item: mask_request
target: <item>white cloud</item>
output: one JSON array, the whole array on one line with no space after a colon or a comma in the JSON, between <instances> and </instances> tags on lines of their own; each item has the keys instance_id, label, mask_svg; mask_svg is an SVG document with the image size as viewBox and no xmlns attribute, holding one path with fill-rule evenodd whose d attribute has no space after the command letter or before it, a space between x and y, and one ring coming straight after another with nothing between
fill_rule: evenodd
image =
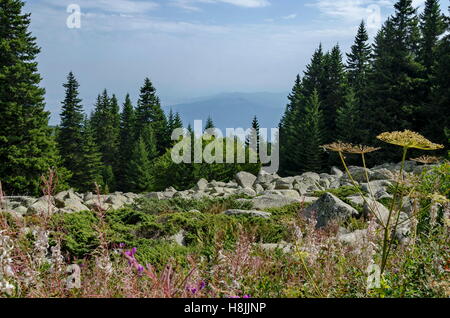
<instances>
[{"instance_id":1,"label":"white cloud","mask_svg":"<svg viewBox=\"0 0 450 318\"><path fill-rule=\"evenodd\" d=\"M250 8L258 8L270 6L270 2L267 0L173 0L172 5L191 11L202 11L197 5L202 3L206 4L225 3L230 4L236 6Z\"/></svg>"},{"instance_id":2,"label":"white cloud","mask_svg":"<svg viewBox=\"0 0 450 318\"><path fill-rule=\"evenodd\" d=\"M363 19L368 19L373 12L373 8L392 7L392 2L388 0L318 0L314 3L309 3L308 6L316 7L324 14L332 17L339 18L348 22L354 23Z\"/></svg>"},{"instance_id":3,"label":"white cloud","mask_svg":"<svg viewBox=\"0 0 450 318\"><path fill-rule=\"evenodd\" d=\"M126 14L135 14L144 13L155 9L160 6L157 3L150 1L122 0L76 0L65 1L57 0L46 0L47 3L55 6L62 7L66 7L70 4L74 2L81 7L81 11L89 10L93 9L100 10L106 12Z\"/></svg>"},{"instance_id":4,"label":"white cloud","mask_svg":"<svg viewBox=\"0 0 450 318\"><path fill-rule=\"evenodd\" d=\"M295 19L297 16L297 14L289 14L291 15L284 16L283 19L288 20Z\"/></svg>"}]
</instances>

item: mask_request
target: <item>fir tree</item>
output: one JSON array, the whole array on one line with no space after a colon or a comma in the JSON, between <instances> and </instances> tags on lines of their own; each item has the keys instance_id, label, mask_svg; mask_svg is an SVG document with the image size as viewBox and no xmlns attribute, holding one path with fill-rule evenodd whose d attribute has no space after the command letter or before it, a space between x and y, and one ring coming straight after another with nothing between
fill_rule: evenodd
<instances>
[{"instance_id":1,"label":"fir tree","mask_svg":"<svg viewBox=\"0 0 450 318\"><path fill-rule=\"evenodd\" d=\"M102 154L102 160L104 165L103 174L103 180L110 190L114 190L116 181L114 172L116 169L118 163L119 145L120 120L119 109L115 96L110 99L106 90L104 90L102 94L98 96L94 112L92 116L92 123L95 133L96 141Z\"/></svg>"},{"instance_id":2,"label":"fir tree","mask_svg":"<svg viewBox=\"0 0 450 318\"><path fill-rule=\"evenodd\" d=\"M129 94L127 94L125 100L123 107L122 113L120 115L120 133L119 156L119 162L117 171L118 185L120 189L124 191L128 191L129 185L125 183L126 178L125 177L126 168L131 160L131 156L133 149L134 143L136 139L135 134L135 110L132 104Z\"/></svg>"},{"instance_id":3,"label":"fir tree","mask_svg":"<svg viewBox=\"0 0 450 318\"><path fill-rule=\"evenodd\" d=\"M247 136L246 141L245 143L247 147L252 147L252 151L256 152L258 158L259 158L260 138L260 126L256 115L255 115L252 121L251 128L252 128L252 132Z\"/></svg>"},{"instance_id":4,"label":"fir tree","mask_svg":"<svg viewBox=\"0 0 450 318\"><path fill-rule=\"evenodd\" d=\"M322 45L320 44L319 48L315 51L311 60L310 64L307 65L304 74L302 85L303 91L303 95L307 98L313 94L314 90L318 92L320 97L323 88L324 82L324 76L325 78L324 68L325 56L323 52Z\"/></svg>"},{"instance_id":5,"label":"fir tree","mask_svg":"<svg viewBox=\"0 0 450 318\"><path fill-rule=\"evenodd\" d=\"M35 59L40 50L36 44L36 40L28 30L30 22L30 14L22 14L24 2L19 0L1 0L0 5L0 135L0 178L4 191L10 194L26 193L35 195L39 193L40 176L48 173L48 168L58 168L61 163L52 131L48 126L49 113L45 111L44 96L45 90L39 86L41 80ZM64 184L64 177L67 177L67 170L59 168L58 173L60 186Z\"/></svg>"},{"instance_id":6,"label":"fir tree","mask_svg":"<svg viewBox=\"0 0 450 318\"><path fill-rule=\"evenodd\" d=\"M81 156L83 164L83 173L80 173L79 178L77 181L77 189L84 192L93 191L95 190L95 182L99 185L103 185L102 174L103 165L102 161L102 157L98 147L95 140L94 131L89 120L86 118L82 129L82 133Z\"/></svg>"},{"instance_id":7,"label":"fir tree","mask_svg":"<svg viewBox=\"0 0 450 318\"><path fill-rule=\"evenodd\" d=\"M337 110L337 114L336 125L337 127L336 140L340 140L345 142L358 143L362 143L361 137L361 133L359 129L360 125L360 113L356 96L354 91L351 88L345 98L345 104Z\"/></svg>"},{"instance_id":8,"label":"fir tree","mask_svg":"<svg viewBox=\"0 0 450 318\"><path fill-rule=\"evenodd\" d=\"M297 75L291 94L287 97L289 101L279 125L279 136L278 138L280 146L280 173L283 175L293 175L297 173L301 170L301 164L298 159L298 157L302 147L301 143L302 139L301 132L299 129L299 123L304 113L304 99L302 81L299 75Z\"/></svg>"},{"instance_id":9,"label":"fir tree","mask_svg":"<svg viewBox=\"0 0 450 318\"><path fill-rule=\"evenodd\" d=\"M205 126L204 131L208 131L206 130L211 129L215 128L215 125L214 124L211 116L207 116L209 117L207 118Z\"/></svg>"},{"instance_id":10,"label":"fir tree","mask_svg":"<svg viewBox=\"0 0 450 318\"><path fill-rule=\"evenodd\" d=\"M59 151L63 159L64 166L72 172L72 177L70 180L70 184L77 188L80 184L80 180L84 172L84 164L82 156L82 149L83 139L82 135L83 125L83 108L81 104L81 100L78 96L78 91L79 85L73 73L71 71L67 77L67 82L62 86L66 89L65 98L62 104L61 123L59 128L57 141L58 143Z\"/></svg>"},{"instance_id":11,"label":"fir tree","mask_svg":"<svg viewBox=\"0 0 450 318\"><path fill-rule=\"evenodd\" d=\"M323 156L323 152L320 147L323 143L324 139L323 114L320 108L320 104L318 92L314 91L312 95L308 99L305 110L305 114L301 123L300 124L303 138L302 143L303 148L299 160L302 162L302 171L313 171L317 172L321 171L324 161Z\"/></svg>"},{"instance_id":12,"label":"fir tree","mask_svg":"<svg viewBox=\"0 0 450 318\"><path fill-rule=\"evenodd\" d=\"M360 109L364 109L365 102L367 98L366 88L368 79L368 74L370 70L370 65L371 49L368 43L368 34L363 20L359 27L354 43L351 48L351 53L347 54L347 62L348 78L349 84L353 89L359 104Z\"/></svg>"},{"instance_id":13,"label":"fir tree","mask_svg":"<svg viewBox=\"0 0 450 318\"><path fill-rule=\"evenodd\" d=\"M156 94L156 90L148 77L146 78L140 91L140 95L136 112L136 136L139 136L146 124L151 124L156 138L158 154L162 155L170 144L170 136L168 133L168 124L167 119L161 107L159 99Z\"/></svg>"},{"instance_id":14,"label":"fir tree","mask_svg":"<svg viewBox=\"0 0 450 318\"><path fill-rule=\"evenodd\" d=\"M326 56L324 62L324 78L322 84L322 90L320 97L321 107L323 114L325 129L323 138L325 142L331 142L335 140L336 130L336 110L344 106L347 87L347 80L344 65L342 61L342 54L338 45L336 45Z\"/></svg>"},{"instance_id":15,"label":"fir tree","mask_svg":"<svg viewBox=\"0 0 450 318\"><path fill-rule=\"evenodd\" d=\"M151 167L148 153L146 149L146 145L142 137L139 137L137 141L135 142L131 156L131 159L127 167L126 178L126 183L130 185L129 191L137 192L141 192L150 191L153 186L153 180L151 172Z\"/></svg>"},{"instance_id":16,"label":"fir tree","mask_svg":"<svg viewBox=\"0 0 450 318\"><path fill-rule=\"evenodd\" d=\"M150 161L157 157L158 155L156 139L155 134L154 132L151 124L146 124L143 128L140 136L142 139L145 145L148 156L149 161Z\"/></svg>"}]
</instances>

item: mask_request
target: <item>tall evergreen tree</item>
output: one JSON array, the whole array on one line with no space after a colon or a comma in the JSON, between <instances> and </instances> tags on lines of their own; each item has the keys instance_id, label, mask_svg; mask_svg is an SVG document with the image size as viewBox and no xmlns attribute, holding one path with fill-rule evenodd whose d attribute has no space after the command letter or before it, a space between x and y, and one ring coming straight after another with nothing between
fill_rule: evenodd
<instances>
[{"instance_id":1,"label":"tall evergreen tree","mask_svg":"<svg viewBox=\"0 0 450 318\"><path fill-rule=\"evenodd\" d=\"M64 166L73 173L70 181L70 185L76 187L80 187L80 181L84 172L84 164L82 156L82 150L83 138L82 134L83 126L83 120L84 116L81 101L78 96L79 92L78 91L79 85L73 73L71 71L67 77L67 82L63 86L65 89L65 98L62 104L61 123L59 129L57 141L58 143L59 151L63 159Z\"/></svg>"},{"instance_id":2,"label":"tall evergreen tree","mask_svg":"<svg viewBox=\"0 0 450 318\"><path fill-rule=\"evenodd\" d=\"M4 190L8 193L39 194L40 176L47 173L49 168L57 168L61 163L56 144L52 134L52 130L48 127L49 113L45 111L44 95L45 90L39 86L41 79L37 67L36 57L40 50L36 44L36 39L28 30L30 22L30 14L21 13L25 2L18 0L1 0L0 5L0 127L0 178ZM61 168L58 172L60 185L62 184L67 171Z\"/></svg>"},{"instance_id":3,"label":"tall evergreen tree","mask_svg":"<svg viewBox=\"0 0 450 318\"><path fill-rule=\"evenodd\" d=\"M146 124L151 124L156 138L158 154L161 155L165 152L166 148L170 146L170 136L168 133L168 124L167 119L161 107L159 98L156 94L156 90L149 78L146 78L140 91L140 95L136 112L136 130L137 128L136 136L139 136Z\"/></svg>"},{"instance_id":4,"label":"tall evergreen tree","mask_svg":"<svg viewBox=\"0 0 450 318\"><path fill-rule=\"evenodd\" d=\"M246 141L245 143L247 147L252 147L252 150L255 151L259 159L260 136L260 127L259 122L256 115L255 115L253 119L251 124L252 132L246 137Z\"/></svg>"},{"instance_id":5,"label":"tall evergreen tree","mask_svg":"<svg viewBox=\"0 0 450 318\"><path fill-rule=\"evenodd\" d=\"M345 98L347 91L347 80L344 65L342 61L342 54L338 44L331 51L331 52L326 55L324 63L324 78L322 84L322 90L320 97L321 107L323 114L325 129L323 138L325 142L331 142L335 140L336 130L336 113L337 109L343 107L345 103Z\"/></svg>"},{"instance_id":6,"label":"tall evergreen tree","mask_svg":"<svg viewBox=\"0 0 450 318\"><path fill-rule=\"evenodd\" d=\"M123 107L122 113L120 115L120 133L119 156L118 155L119 162L117 172L117 181L119 189L127 192L130 185L125 183L126 177L125 179L126 168L130 162L134 144L136 139L135 134L135 110L132 104L129 94L127 94L125 100Z\"/></svg>"},{"instance_id":7,"label":"tall evergreen tree","mask_svg":"<svg viewBox=\"0 0 450 318\"><path fill-rule=\"evenodd\" d=\"M423 82L422 75L423 68L416 60L416 45L418 41L416 33L417 27L417 17L410 1L400 0L395 5L395 14L387 20L375 39L373 70L370 75L370 81L368 85L368 108L364 113L364 123L368 137L367 142L372 142L376 135L384 131L411 129L418 127L421 120L417 115L420 110L423 93L421 90ZM398 154L385 151L374 153L378 159L393 160Z\"/></svg>"},{"instance_id":8,"label":"tall evergreen tree","mask_svg":"<svg viewBox=\"0 0 450 318\"><path fill-rule=\"evenodd\" d=\"M151 124L146 124L143 128L140 136L142 139L145 145L148 156L149 161L153 160L154 158L158 157L157 145L155 133L153 129Z\"/></svg>"},{"instance_id":9,"label":"tall evergreen tree","mask_svg":"<svg viewBox=\"0 0 450 318\"><path fill-rule=\"evenodd\" d=\"M440 5L438 0L425 0L425 7L423 12L420 16L421 41L420 42L420 61L425 67L428 74L431 74L431 71L436 62L436 55L435 53L440 36L444 33L446 27L445 18L440 9Z\"/></svg>"},{"instance_id":10,"label":"tall evergreen tree","mask_svg":"<svg viewBox=\"0 0 450 318\"><path fill-rule=\"evenodd\" d=\"M84 192L93 191L95 190L95 182L99 185L103 185L102 172L103 167L102 158L100 151L95 139L94 131L90 122L86 117L83 124L82 131L81 157L83 164L83 173L80 173L79 177L77 180L77 189Z\"/></svg>"},{"instance_id":11,"label":"tall evergreen tree","mask_svg":"<svg viewBox=\"0 0 450 318\"><path fill-rule=\"evenodd\" d=\"M278 139L280 152L280 174L285 175L291 175L298 174L301 169L301 162L297 159L302 148L301 142L302 140L301 132L299 129L299 122L304 113L304 102L305 98L303 94L303 87L300 75L297 75L294 85L288 99L289 101L279 125L279 135Z\"/></svg>"},{"instance_id":12,"label":"tall evergreen tree","mask_svg":"<svg viewBox=\"0 0 450 318\"><path fill-rule=\"evenodd\" d=\"M137 141L135 142L129 164L127 167L126 176L126 182L130 187L129 191L137 192L141 192L150 191L153 186L153 180L151 170L151 166L148 153L146 149L146 145L142 137L139 137Z\"/></svg>"},{"instance_id":13,"label":"tall evergreen tree","mask_svg":"<svg viewBox=\"0 0 450 318\"><path fill-rule=\"evenodd\" d=\"M325 74L324 69L325 56L323 52L322 45L320 44L318 49L314 53L311 60L310 64L307 65L304 74L302 85L303 91L303 95L307 98L312 95L315 89L319 93L319 97L321 97L321 93L323 89L324 81Z\"/></svg>"},{"instance_id":14,"label":"tall evergreen tree","mask_svg":"<svg viewBox=\"0 0 450 318\"><path fill-rule=\"evenodd\" d=\"M115 95L113 98L109 98L107 90L105 89L102 94L98 96L93 115L91 120L95 133L96 141L102 154L102 159L104 164L103 175L103 180L110 190L114 190L116 185L116 179L114 173L117 166L117 160L119 152L119 144L120 120L119 109Z\"/></svg>"},{"instance_id":15,"label":"tall evergreen tree","mask_svg":"<svg viewBox=\"0 0 450 318\"><path fill-rule=\"evenodd\" d=\"M358 143L362 142L361 138L360 125L360 111L358 106L358 102L354 91L351 88L345 98L345 103L342 107L337 110L337 116L336 123L337 129L336 136L336 140L340 140L344 142Z\"/></svg>"},{"instance_id":16,"label":"tall evergreen tree","mask_svg":"<svg viewBox=\"0 0 450 318\"><path fill-rule=\"evenodd\" d=\"M215 125L214 124L211 116L207 116L209 117L207 118L204 130L205 131L209 129L211 129L215 128Z\"/></svg>"},{"instance_id":17,"label":"tall evergreen tree","mask_svg":"<svg viewBox=\"0 0 450 318\"><path fill-rule=\"evenodd\" d=\"M303 148L299 160L302 162L302 171L313 171L317 172L321 171L324 162L323 158L324 154L320 147L323 144L324 140L323 114L320 108L320 102L318 92L314 91L312 95L308 99L305 110L305 114L301 123L300 124L303 138L302 142Z\"/></svg>"},{"instance_id":18,"label":"tall evergreen tree","mask_svg":"<svg viewBox=\"0 0 450 318\"><path fill-rule=\"evenodd\" d=\"M370 67L371 48L368 42L369 37L366 29L364 21L362 21L359 27L354 43L351 48L351 53L347 53L347 62L348 78L349 84L353 89L356 95L360 109L364 109L364 104L367 99L367 94L366 89Z\"/></svg>"}]
</instances>

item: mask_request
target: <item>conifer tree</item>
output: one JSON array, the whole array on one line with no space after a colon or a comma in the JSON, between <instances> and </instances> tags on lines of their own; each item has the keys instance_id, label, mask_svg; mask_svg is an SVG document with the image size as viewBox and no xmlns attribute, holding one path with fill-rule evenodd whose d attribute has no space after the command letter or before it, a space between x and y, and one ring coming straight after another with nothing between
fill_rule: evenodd
<instances>
[{"instance_id":1,"label":"conifer tree","mask_svg":"<svg viewBox=\"0 0 450 318\"><path fill-rule=\"evenodd\" d=\"M156 139L155 134L154 132L151 124L146 124L143 128L140 136L142 139L145 145L148 156L149 161L150 161L157 157L158 155Z\"/></svg>"},{"instance_id":2,"label":"conifer tree","mask_svg":"<svg viewBox=\"0 0 450 318\"><path fill-rule=\"evenodd\" d=\"M332 48L331 52L326 55L324 63L324 78L322 84L322 90L320 97L321 107L323 114L325 128L324 135L324 141L328 143L335 140L336 130L336 110L344 106L347 87L347 80L344 65L342 61L342 54L338 44Z\"/></svg>"},{"instance_id":3,"label":"conifer tree","mask_svg":"<svg viewBox=\"0 0 450 318\"><path fill-rule=\"evenodd\" d=\"M261 139L260 136L260 127L259 122L256 115L255 115L252 121L251 127L252 129L251 133L246 137L246 141L245 143L247 147L251 147L251 149L255 152L256 152L258 160L259 162L259 152Z\"/></svg>"},{"instance_id":4,"label":"conifer tree","mask_svg":"<svg viewBox=\"0 0 450 318\"><path fill-rule=\"evenodd\" d=\"M84 123L82 131L81 157L83 164L83 173L80 173L76 186L79 191L87 192L95 190L95 182L99 185L103 185L102 172L103 167L102 158L101 154L97 145L95 139L94 131L89 120L85 117Z\"/></svg>"},{"instance_id":5,"label":"conifer tree","mask_svg":"<svg viewBox=\"0 0 450 318\"><path fill-rule=\"evenodd\" d=\"M105 89L102 94L98 96L93 115L92 116L92 123L95 133L96 141L99 147L101 153L104 166L103 171L103 180L106 186L108 186L109 190L114 190L116 185L115 171L117 166L117 160L119 152L119 144L120 120L119 109L115 95L110 100L107 90Z\"/></svg>"},{"instance_id":6,"label":"conifer tree","mask_svg":"<svg viewBox=\"0 0 450 318\"><path fill-rule=\"evenodd\" d=\"M140 95L136 112L136 136L139 136L146 125L150 123L154 132L156 139L158 154L162 155L170 144L170 137L168 133L168 124L167 119L161 107L159 98L156 94L156 90L149 78L146 78L140 91Z\"/></svg>"},{"instance_id":7,"label":"conifer tree","mask_svg":"<svg viewBox=\"0 0 450 318\"><path fill-rule=\"evenodd\" d=\"M125 183L126 177L125 179L126 168L130 162L134 144L136 139L135 134L135 110L132 104L129 94L127 94L125 100L123 107L122 113L120 115L120 133L119 156L119 162L117 171L118 185L120 189L124 191L128 191L129 185Z\"/></svg>"},{"instance_id":8,"label":"conifer tree","mask_svg":"<svg viewBox=\"0 0 450 318\"><path fill-rule=\"evenodd\" d=\"M337 125L336 139L345 142L358 143L362 143L361 137L360 126L360 113L357 99L355 93L353 89L349 89L348 93L345 98L345 102L343 106L338 109L337 112L336 127Z\"/></svg>"},{"instance_id":9,"label":"conifer tree","mask_svg":"<svg viewBox=\"0 0 450 318\"><path fill-rule=\"evenodd\" d=\"M324 154L320 147L323 144L324 140L323 114L320 108L320 102L318 92L315 90L306 103L305 114L301 123L300 124L303 138L302 143L303 148L299 160L302 162L302 171L311 171L320 172L324 162L323 158Z\"/></svg>"},{"instance_id":10,"label":"conifer tree","mask_svg":"<svg viewBox=\"0 0 450 318\"><path fill-rule=\"evenodd\" d=\"M205 131L209 129L211 129L215 128L215 125L214 124L211 116L207 116L209 117L207 118L204 130Z\"/></svg>"},{"instance_id":11,"label":"conifer tree","mask_svg":"<svg viewBox=\"0 0 450 318\"><path fill-rule=\"evenodd\" d=\"M126 182L130 187L129 191L137 192L141 192L150 191L153 186L153 180L151 171L151 167L148 153L146 149L146 145L142 137L139 137L137 141L135 142L131 156L131 159L127 167L126 176Z\"/></svg>"},{"instance_id":12,"label":"conifer tree","mask_svg":"<svg viewBox=\"0 0 450 318\"><path fill-rule=\"evenodd\" d=\"M314 53L311 60L310 64L307 65L304 74L302 85L303 91L303 95L307 98L313 94L314 90L318 92L320 97L323 88L324 82L324 76L325 78L324 68L325 56L323 52L322 45L320 44L318 49Z\"/></svg>"},{"instance_id":13,"label":"conifer tree","mask_svg":"<svg viewBox=\"0 0 450 318\"><path fill-rule=\"evenodd\" d=\"M66 89L65 94L65 98L62 104L61 123L59 128L57 140L60 153L63 159L63 163L65 167L72 172L72 176L69 182L71 186L78 187L80 183L80 180L84 172L84 165L82 155L82 150L83 138L82 133L84 116L81 101L78 96L79 92L78 91L79 85L73 73L71 71L67 77L67 82L62 86Z\"/></svg>"},{"instance_id":14,"label":"conifer tree","mask_svg":"<svg viewBox=\"0 0 450 318\"><path fill-rule=\"evenodd\" d=\"M351 53L347 53L347 60L348 80L349 84L354 90L360 109L365 109L364 104L367 99L367 94L366 89L368 78L368 74L370 70L370 66L371 48L368 42L369 37L365 25L364 21L362 21L359 27L354 43L351 48Z\"/></svg>"},{"instance_id":15,"label":"conifer tree","mask_svg":"<svg viewBox=\"0 0 450 318\"><path fill-rule=\"evenodd\" d=\"M302 148L301 142L302 140L301 132L299 129L299 123L304 113L304 102L305 98L303 94L303 88L302 81L299 75L297 75L293 88L288 98L289 102L279 125L279 135L278 139L280 148L280 174L285 175L296 175L301 169L301 164L298 159L299 154Z\"/></svg>"},{"instance_id":16,"label":"conifer tree","mask_svg":"<svg viewBox=\"0 0 450 318\"><path fill-rule=\"evenodd\" d=\"M39 195L40 177L47 173L49 168L57 169L59 184L63 185L67 170L61 168L61 159L58 153L52 130L48 127L49 113L45 111L44 95L46 91L39 86L41 78L38 72L36 57L40 51L36 43L36 39L28 30L30 23L30 14L21 13L25 2L18 0L1 0L0 5L0 143L0 178L4 191L10 194L26 194Z\"/></svg>"}]
</instances>

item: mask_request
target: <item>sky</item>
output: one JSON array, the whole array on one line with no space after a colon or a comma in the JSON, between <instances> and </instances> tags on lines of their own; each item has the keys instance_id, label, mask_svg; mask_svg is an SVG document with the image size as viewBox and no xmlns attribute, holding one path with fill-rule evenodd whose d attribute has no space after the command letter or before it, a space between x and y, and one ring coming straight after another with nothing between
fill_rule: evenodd
<instances>
[{"instance_id":1,"label":"sky","mask_svg":"<svg viewBox=\"0 0 450 318\"><path fill-rule=\"evenodd\" d=\"M137 100L140 87L147 76L151 79L164 106L186 102L193 98L227 92L289 92L298 73L302 73L314 50L322 43L326 51L337 43L347 52L353 41L360 21L366 20L372 40L381 24L393 11L394 0L154 0L28 0L24 10L31 13L31 30L42 50L38 57L39 70L43 78L41 85L46 88L47 109L52 113L51 123L58 123L64 93L63 84L69 71L73 71L80 84L80 93L86 111L91 112L97 95L105 88L111 93L115 93L122 103L127 92L131 95L133 102ZM424 0L415 0L414 5L418 7L423 5ZM446 9L448 3L444 0L441 7Z\"/></svg>"}]
</instances>

